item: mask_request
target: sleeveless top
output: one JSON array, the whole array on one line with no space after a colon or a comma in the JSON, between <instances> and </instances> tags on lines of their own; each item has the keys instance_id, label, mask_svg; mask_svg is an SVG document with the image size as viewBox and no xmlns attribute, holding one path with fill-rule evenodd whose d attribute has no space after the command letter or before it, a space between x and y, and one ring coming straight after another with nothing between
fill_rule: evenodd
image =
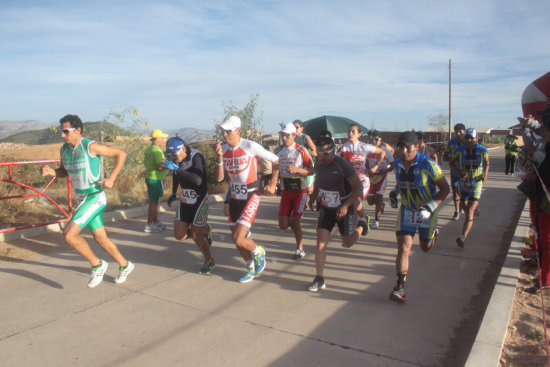
<instances>
[{"instance_id":1,"label":"sleeveless top","mask_svg":"<svg viewBox=\"0 0 550 367\"><path fill-rule=\"evenodd\" d=\"M65 143L61 149L61 160L64 167L68 173L76 193L81 194L91 194L102 190L101 186L98 182L100 178L100 160L99 156L92 155L89 151L89 145L95 141L86 138L82 138L78 145L73 148L71 144Z\"/></svg>"}]
</instances>

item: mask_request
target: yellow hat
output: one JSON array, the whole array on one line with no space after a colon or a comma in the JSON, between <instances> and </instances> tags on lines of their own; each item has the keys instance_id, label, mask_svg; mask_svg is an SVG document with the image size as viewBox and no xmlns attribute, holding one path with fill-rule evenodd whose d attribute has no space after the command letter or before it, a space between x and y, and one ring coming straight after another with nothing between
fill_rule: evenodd
<instances>
[{"instance_id":1,"label":"yellow hat","mask_svg":"<svg viewBox=\"0 0 550 367\"><path fill-rule=\"evenodd\" d=\"M164 133L159 129L157 129L152 132L150 137L153 138L165 138L169 136L168 134Z\"/></svg>"}]
</instances>

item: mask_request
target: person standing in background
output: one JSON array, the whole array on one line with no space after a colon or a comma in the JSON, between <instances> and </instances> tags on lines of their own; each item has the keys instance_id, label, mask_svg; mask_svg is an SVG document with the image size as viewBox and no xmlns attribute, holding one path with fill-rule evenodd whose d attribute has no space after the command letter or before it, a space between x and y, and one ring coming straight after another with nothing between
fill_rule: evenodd
<instances>
[{"instance_id":1,"label":"person standing in background","mask_svg":"<svg viewBox=\"0 0 550 367\"><path fill-rule=\"evenodd\" d=\"M166 175L166 171L164 167L164 153L162 147L165 145L168 134L163 133L158 128L151 133L151 145L147 147L144 153L144 163L146 171L145 178L145 182L147 187L148 197L148 214L147 223L144 232L150 233L153 232L159 232L166 229L166 225L159 221L158 216L159 204L164 192L164 180Z\"/></svg>"},{"instance_id":2,"label":"person standing in background","mask_svg":"<svg viewBox=\"0 0 550 367\"><path fill-rule=\"evenodd\" d=\"M505 145L505 175L512 174L515 172L515 166L517 154L519 150L519 145L515 142L516 136L511 134L507 136L507 141Z\"/></svg>"}]
</instances>

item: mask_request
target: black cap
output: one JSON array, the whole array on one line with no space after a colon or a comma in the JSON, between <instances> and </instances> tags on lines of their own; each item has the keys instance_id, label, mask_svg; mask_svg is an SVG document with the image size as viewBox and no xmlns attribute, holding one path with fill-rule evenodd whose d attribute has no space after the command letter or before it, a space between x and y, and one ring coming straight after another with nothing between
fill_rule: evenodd
<instances>
[{"instance_id":1,"label":"black cap","mask_svg":"<svg viewBox=\"0 0 550 367\"><path fill-rule=\"evenodd\" d=\"M402 145L409 147L413 145L418 144L418 139L417 134L413 131L404 131L399 137L397 144L397 146Z\"/></svg>"}]
</instances>

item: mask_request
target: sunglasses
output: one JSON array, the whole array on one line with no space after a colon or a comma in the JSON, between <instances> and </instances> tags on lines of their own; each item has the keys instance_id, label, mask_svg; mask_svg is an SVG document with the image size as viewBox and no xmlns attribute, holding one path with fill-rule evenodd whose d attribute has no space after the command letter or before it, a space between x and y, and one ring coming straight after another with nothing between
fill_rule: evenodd
<instances>
[{"instance_id":1,"label":"sunglasses","mask_svg":"<svg viewBox=\"0 0 550 367\"><path fill-rule=\"evenodd\" d=\"M222 134L229 134L235 130L231 130L221 129Z\"/></svg>"},{"instance_id":2,"label":"sunglasses","mask_svg":"<svg viewBox=\"0 0 550 367\"><path fill-rule=\"evenodd\" d=\"M374 138L371 140L376 141L378 141L382 139L380 138Z\"/></svg>"},{"instance_id":3,"label":"sunglasses","mask_svg":"<svg viewBox=\"0 0 550 367\"><path fill-rule=\"evenodd\" d=\"M334 151L334 148L331 148L331 149L324 151L317 151L317 154L320 155L328 155Z\"/></svg>"},{"instance_id":4,"label":"sunglasses","mask_svg":"<svg viewBox=\"0 0 550 367\"><path fill-rule=\"evenodd\" d=\"M75 128L65 128L67 129L62 129L61 132L66 135L71 131L73 131L77 129Z\"/></svg>"},{"instance_id":5,"label":"sunglasses","mask_svg":"<svg viewBox=\"0 0 550 367\"><path fill-rule=\"evenodd\" d=\"M292 135L288 133L281 133L279 134L283 137L289 137Z\"/></svg>"},{"instance_id":6,"label":"sunglasses","mask_svg":"<svg viewBox=\"0 0 550 367\"><path fill-rule=\"evenodd\" d=\"M474 140L474 137L470 136L466 136L465 139L466 140Z\"/></svg>"}]
</instances>

